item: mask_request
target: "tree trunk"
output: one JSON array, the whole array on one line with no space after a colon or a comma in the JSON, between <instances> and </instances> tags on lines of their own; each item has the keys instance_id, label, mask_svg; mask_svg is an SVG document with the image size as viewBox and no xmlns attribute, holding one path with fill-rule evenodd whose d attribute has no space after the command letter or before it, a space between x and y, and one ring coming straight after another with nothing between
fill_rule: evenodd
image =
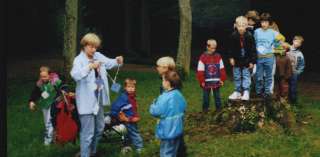
<instances>
[{"instance_id":1,"label":"tree trunk","mask_svg":"<svg viewBox=\"0 0 320 157\"><path fill-rule=\"evenodd\" d=\"M65 13L66 13L65 17L66 19L64 31L64 46L63 50L64 60L64 75L66 83L70 83L71 81L71 77L69 73L70 73L72 67L73 61L75 57L77 48L77 40L78 12L78 0L66 0Z\"/></svg>"},{"instance_id":2,"label":"tree trunk","mask_svg":"<svg viewBox=\"0 0 320 157\"><path fill-rule=\"evenodd\" d=\"M141 35L141 49L143 52L143 54L147 54L145 55L149 56L151 55L150 50L150 20L148 8L148 1L146 0L141 0L141 27L140 25L141 31L140 29Z\"/></svg>"},{"instance_id":3,"label":"tree trunk","mask_svg":"<svg viewBox=\"0 0 320 157\"><path fill-rule=\"evenodd\" d=\"M192 17L190 0L179 0L180 16L180 28L179 41L177 57L177 66L178 70L182 75L182 77L187 76L189 75L190 71L191 48L192 28Z\"/></svg>"}]
</instances>

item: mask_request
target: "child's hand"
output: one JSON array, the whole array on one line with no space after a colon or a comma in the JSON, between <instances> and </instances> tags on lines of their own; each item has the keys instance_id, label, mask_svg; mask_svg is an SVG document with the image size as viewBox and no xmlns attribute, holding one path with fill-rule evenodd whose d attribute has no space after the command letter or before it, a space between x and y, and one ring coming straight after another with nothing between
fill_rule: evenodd
<instances>
[{"instance_id":1,"label":"child's hand","mask_svg":"<svg viewBox=\"0 0 320 157\"><path fill-rule=\"evenodd\" d=\"M29 107L31 111L34 111L35 109L35 104L32 100L29 104Z\"/></svg>"},{"instance_id":2,"label":"child's hand","mask_svg":"<svg viewBox=\"0 0 320 157\"><path fill-rule=\"evenodd\" d=\"M90 63L89 66L90 69L97 69L100 65L100 63L98 62L94 62L96 63Z\"/></svg>"},{"instance_id":3,"label":"child's hand","mask_svg":"<svg viewBox=\"0 0 320 157\"><path fill-rule=\"evenodd\" d=\"M68 96L73 97L75 96L75 93L71 92L70 93L69 91Z\"/></svg>"},{"instance_id":4,"label":"child's hand","mask_svg":"<svg viewBox=\"0 0 320 157\"><path fill-rule=\"evenodd\" d=\"M120 111L119 116L119 120L123 122L129 122L129 120L122 111L121 113Z\"/></svg>"},{"instance_id":5,"label":"child's hand","mask_svg":"<svg viewBox=\"0 0 320 157\"><path fill-rule=\"evenodd\" d=\"M233 67L235 64L235 62L233 58L230 59L230 63Z\"/></svg>"},{"instance_id":6,"label":"child's hand","mask_svg":"<svg viewBox=\"0 0 320 157\"><path fill-rule=\"evenodd\" d=\"M139 121L141 119L138 117L133 117L131 120L131 122L135 122L134 123Z\"/></svg>"},{"instance_id":7,"label":"child's hand","mask_svg":"<svg viewBox=\"0 0 320 157\"><path fill-rule=\"evenodd\" d=\"M205 82L203 82L200 84L201 88L204 88L205 86Z\"/></svg>"},{"instance_id":8,"label":"child's hand","mask_svg":"<svg viewBox=\"0 0 320 157\"><path fill-rule=\"evenodd\" d=\"M249 63L249 69L252 69L254 65L251 63Z\"/></svg>"},{"instance_id":9,"label":"child's hand","mask_svg":"<svg viewBox=\"0 0 320 157\"><path fill-rule=\"evenodd\" d=\"M224 82L222 81L220 81L220 85L223 86L224 84Z\"/></svg>"},{"instance_id":10,"label":"child's hand","mask_svg":"<svg viewBox=\"0 0 320 157\"><path fill-rule=\"evenodd\" d=\"M118 64L123 64L123 60L124 60L122 56L119 56L117 57L116 58Z\"/></svg>"}]
</instances>

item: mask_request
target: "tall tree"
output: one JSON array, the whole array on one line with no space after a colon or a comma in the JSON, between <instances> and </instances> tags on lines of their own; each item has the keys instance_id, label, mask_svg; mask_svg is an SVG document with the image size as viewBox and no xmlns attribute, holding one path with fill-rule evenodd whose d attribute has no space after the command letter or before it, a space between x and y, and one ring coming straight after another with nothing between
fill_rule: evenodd
<instances>
[{"instance_id":1,"label":"tall tree","mask_svg":"<svg viewBox=\"0 0 320 157\"><path fill-rule=\"evenodd\" d=\"M63 49L64 63L64 74L65 80L68 84L71 80L71 77L69 73L71 70L74 58L75 58L77 47L77 37L78 17L78 0L66 0L65 11L66 15L65 16L65 20L64 37L64 45Z\"/></svg>"},{"instance_id":2,"label":"tall tree","mask_svg":"<svg viewBox=\"0 0 320 157\"><path fill-rule=\"evenodd\" d=\"M183 76L184 77L185 75L188 76L190 72L190 66L191 52L191 48L192 28L192 17L190 0L179 0L180 23L180 28L179 41L177 57L177 67L179 71Z\"/></svg>"}]
</instances>

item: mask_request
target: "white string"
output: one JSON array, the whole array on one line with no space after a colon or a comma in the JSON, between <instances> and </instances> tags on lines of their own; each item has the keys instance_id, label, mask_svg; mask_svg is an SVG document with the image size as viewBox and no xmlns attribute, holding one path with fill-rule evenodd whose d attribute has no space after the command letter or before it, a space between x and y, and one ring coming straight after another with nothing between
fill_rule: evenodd
<instances>
[{"instance_id":1,"label":"white string","mask_svg":"<svg viewBox=\"0 0 320 157\"><path fill-rule=\"evenodd\" d=\"M108 72L107 73L108 77L112 80L113 83L115 83L117 78L118 72L119 74L120 64L118 64L118 67L114 78L114 80Z\"/></svg>"}]
</instances>

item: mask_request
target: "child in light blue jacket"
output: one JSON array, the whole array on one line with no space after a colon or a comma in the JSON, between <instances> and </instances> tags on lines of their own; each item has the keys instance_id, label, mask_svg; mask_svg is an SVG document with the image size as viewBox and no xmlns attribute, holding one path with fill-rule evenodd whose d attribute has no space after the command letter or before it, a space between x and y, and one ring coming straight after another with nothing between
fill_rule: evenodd
<instances>
[{"instance_id":1,"label":"child in light blue jacket","mask_svg":"<svg viewBox=\"0 0 320 157\"><path fill-rule=\"evenodd\" d=\"M160 145L160 157L174 157L177 155L177 151L183 134L184 112L185 114L186 103L185 99L181 93L179 89L180 89L182 85L181 81L177 72L173 71L168 71L163 77L162 85L165 91L158 97L150 107L149 111L152 116L161 119L156 127L156 137L161 140Z\"/></svg>"}]
</instances>

